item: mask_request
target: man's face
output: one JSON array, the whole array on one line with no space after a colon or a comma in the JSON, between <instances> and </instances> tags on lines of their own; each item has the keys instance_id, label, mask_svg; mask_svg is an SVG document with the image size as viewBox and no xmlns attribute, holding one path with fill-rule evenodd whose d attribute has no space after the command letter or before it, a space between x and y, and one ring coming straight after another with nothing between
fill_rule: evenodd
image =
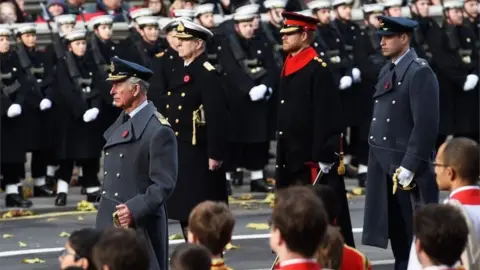
<instances>
[{"instance_id":1,"label":"man's face","mask_svg":"<svg viewBox=\"0 0 480 270\"><path fill-rule=\"evenodd\" d=\"M322 25L326 25L330 23L330 9L320 9L315 12L315 15Z\"/></svg>"},{"instance_id":2,"label":"man's face","mask_svg":"<svg viewBox=\"0 0 480 270\"><path fill-rule=\"evenodd\" d=\"M465 17L470 16L468 17L477 18L478 16L478 2L476 1L469 1L464 4L464 7L466 15Z\"/></svg>"},{"instance_id":3,"label":"man's face","mask_svg":"<svg viewBox=\"0 0 480 270\"><path fill-rule=\"evenodd\" d=\"M77 56L82 56L85 54L87 47L87 45L86 40L77 40L72 42L71 42L69 46L70 51L71 51Z\"/></svg>"},{"instance_id":4,"label":"man's face","mask_svg":"<svg viewBox=\"0 0 480 270\"><path fill-rule=\"evenodd\" d=\"M393 6L395 7L391 7L386 10L387 16L396 17L402 17L402 12L401 7L397 6Z\"/></svg>"},{"instance_id":5,"label":"man's face","mask_svg":"<svg viewBox=\"0 0 480 270\"><path fill-rule=\"evenodd\" d=\"M10 45L9 41L7 36L0 36L0 53L5 53L9 51Z\"/></svg>"},{"instance_id":6,"label":"man's face","mask_svg":"<svg viewBox=\"0 0 480 270\"><path fill-rule=\"evenodd\" d=\"M111 10L114 10L120 7L121 3L121 0L103 0L104 5Z\"/></svg>"},{"instance_id":7,"label":"man's face","mask_svg":"<svg viewBox=\"0 0 480 270\"><path fill-rule=\"evenodd\" d=\"M54 17L60 15L62 15L64 13L64 9L62 5L57 4L53 4L48 7L48 12Z\"/></svg>"},{"instance_id":8,"label":"man's face","mask_svg":"<svg viewBox=\"0 0 480 270\"><path fill-rule=\"evenodd\" d=\"M115 82L112 87L110 91L111 96L112 94L114 104L116 107L124 109L127 108L131 107L132 104L135 99L134 95L135 91L135 87L130 83L126 81L122 81L118 82Z\"/></svg>"},{"instance_id":9,"label":"man's face","mask_svg":"<svg viewBox=\"0 0 480 270\"><path fill-rule=\"evenodd\" d=\"M408 38L405 33L400 35L386 36L382 36L381 43L380 41L383 55L387 57L394 57L398 55L401 51L404 45L405 41L405 39L409 39Z\"/></svg>"},{"instance_id":10,"label":"man's face","mask_svg":"<svg viewBox=\"0 0 480 270\"><path fill-rule=\"evenodd\" d=\"M447 10L447 16L450 24L457 25L462 25L463 23L463 17L462 10L460 9L455 8Z\"/></svg>"},{"instance_id":11,"label":"man's face","mask_svg":"<svg viewBox=\"0 0 480 270\"><path fill-rule=\"evenodd\" d=\"M439 190L445 190L447 191L451 189L452 180L452 171L450 167L445 166L444 161L443 152L445 147L444 143L439 149L435 159L435 167L436 181L439 188Z\"/></svg>"},{"instance_id":12,"label":"man's face","mask_svg":"<svg viewBox=\"0 0 480 270\"><path fill-rule=\"evenodd\" d=\"M252 38L254 34L253 21L249 21L251 22L241 22L236 24L235 27L236 31L240 34L239 35L246 39L250 39Z\"/></svg>"},{"instance_id":13,"label":"man's face","mask_svg":"<svg viewBox=\"0 0 480 270\"><path fill-rule=\"evenodd\" d=\"M148 25L142 28L144 29L141 30L142 34L142 37L148 42L153 43L157 41L159 36L159 28L155 26L150 26Z\"/></svg>"},{"instance_id":14,"label":"man's face","mask_svg":"<svg viewBox=\"0 0 480 270\"><path fill-rule=\"evenodd\" d=\"M302 35L306 35L305 34L304 32L294 32L296 33L283 34L282 37L282 42L283 50L288 53L296 52L297 51L301 48L303 40L302 39Z\"/></svg>"},{"instance_id":15,"label":"man's face","mask_svg":"<svg viewBox=\"0 0 480 270\"><path fill-rule=\"evenodd\" d=\"M284 8L272 8L268 13L270 17L270 20L277 24L281 23L283 20L283 18L281 14L284 12Z\"/></svg>"},{"instance_id":16,"label":"man's face","mask_svg":"<svg viewBox=\"0 0 480 270\"><path fill-rule=\"evenodd\" d=\"M213 13L204 13L206 14L201 14L198 19L199 19L201 25L209 29L214 27L215 26Z\"/></svg>"},{"instance_id":17,"label":"man's face","mask_svg":"<svg viewBox=\"0 0 480 270\"><path fill-rule=\"evenodd\" d=\"M337 18L347 21L351 20L351 15L352 9L350 5L341 5L336 8Z\"/></svg>"},{"instance_id":18,"label":"man's face","mask_svg":"<svg viewBox=\"0 0 480 270\"><path fill-rule=\"evenodd\" d=\"M99 25L95 30L96 35L102 40L106 41L111 39L113 33L112 29L112 25L105 25L101 24L103 25Z\"/></svg>"},{"instance_id":19,"label":"man's face","mask_svg":"<svg viewBox=\"0 0 480 270\"><path fill-rule=\"evenodd\" d=\"M428 0L419 0L412 6L413 12L422 17L429 17L429 4Z\"/></svg>"},{"instance_id":20,"label":"man's face","mask_svg":"<svg viewBox=\"0 0 480 270\"><path fill-rule=\"evenodd\" d=\"M20 36L20 38L22 42L27 48L31 48L35 47L36 43L37 37L35 33L25 33Z\"/></svg>"},{"instance_id":21,"label":"man's face","mask_svg":"<svg viewBox=\"0 0 480 270\"><path fill-rule=\"evenodd\" d=\"M377 29L381 28L380 27L380 21L378 20L378 16L382 15L380 14L382 13L373 13L368 16L368 24L376 28Z\"/></svg>"},{"instance_id":22,"label":"man's face","mask_svg":"<svg viewBox=\"0 0 480 270\"><path fill-rule=\"evenodd\" d=\"M176 51L178 51L179 40L176 36L175 38L176 31L175 30L171 30L173 31L168 32L166 36L167 42L168 42L170 47Z\"/></svg>"},{"instance_id":23,"label":"man's face","mask_svg":"<svg viewBox=\"0 0 480 270\"><path fill-rule=\"evenodd\" d=\"M178 53L180 57L185 58L190 58L194 53L200 49L201 44L201 40L197 39L189 38L191 39L180 39L179 37L178 48Z\"/></svg>"},{"instance_id":24,"label":"man's face","mask_svg":"<svg viewBox=\"0 0 480 270\"><path fill-rule=\"evenodd\" d=\"M62 24L60 27L60 31L65 35L66 35L70 33L74 30L75 25L73 24Z\"/></svg>"}]
</instances>

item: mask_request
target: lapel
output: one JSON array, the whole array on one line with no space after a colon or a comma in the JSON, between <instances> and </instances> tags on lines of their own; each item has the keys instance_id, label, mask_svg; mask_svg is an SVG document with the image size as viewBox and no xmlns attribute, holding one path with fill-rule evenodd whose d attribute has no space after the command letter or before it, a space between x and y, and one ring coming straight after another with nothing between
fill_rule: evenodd
<instances>
[{"instance_id":1,"label":"lapel","mask_svg":"<svg viewBox=\"0 0 480 270\"><path fill-rule=\"evenodd\" d=\"M205 54L203 54L194 59L186 68L182 62L181 68L179 67L178 71L173 74L172 82L170 86L172 90L173 90L182 86L188 85L194 83L194 81L199 79L198 75L195 77L196 74L202 74L198 72L203 68L203 63L207 61L209 57Z\"/></svg>"},{"instance_id":2,"label":"lapel","mask_svg":"<svg viewBox=\"0 0 480 270\"><path fill-rule=\"evenodd\" d=\"M115 145L127 143L136 140L140 138L148 123L150 119L155 113L156 109L153 103L149 102L147 105L126 122L122 124L123 117L126 112L122 112L113 125L104 133L104 137L107 142L104 147L104 149L111 147Z\"/></svg>"},{"instance_id":3,"label":"lapel","mask_svg":"<svg viewBox=\"0 0 480 270\"><path fill-rule=\"evenodd\" d=\"M395 81L392 81L392 77L393 73L389 71L388 67L390 64L390 62L387 63L380 74L379 79L375 87L376 91L373 96L373 98L376 98L390 92L392 92L401 85L405 74L412 62L417 58L417 55L412 47L409 52L405 55L395 67L394 69L395 75Z\"/></svg>"}]
</instances>

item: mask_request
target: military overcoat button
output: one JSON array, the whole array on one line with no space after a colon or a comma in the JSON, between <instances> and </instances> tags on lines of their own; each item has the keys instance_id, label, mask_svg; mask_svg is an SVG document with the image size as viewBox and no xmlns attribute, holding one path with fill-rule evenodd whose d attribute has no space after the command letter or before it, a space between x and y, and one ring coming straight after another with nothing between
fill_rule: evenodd
<instances>
[{"instance_id":1,"label":"military overcoat button","mask_svg":"<svg viewBox=\"0 0 480 270\"><path fill-rule=\"evenodd\" d=\"M114 196L117 197L118 197L118 193L115 193Z\"/></svg>"},{"instance_id":2,"label":"military overcoat button","mask_svg":"<svg viewBox=\"0 0 480 270\"><path fill-rule=\"evenodd\" d=\"M373 136L370 136L370 139L373 140Z\"/></svg>"},{"instance_id":3,"label":"military overcoat button","mask_svg":"<svg viewBox=\"0 0 480 270\"><path fill-rule=\"evenodd\" d=\"M105 155L108 156L109 154L109 152L106 152Z\"/></svg>"},{"instance_id":4,"label":"military overcoat button","mask_svg":"<svg viewBox=\"0 0 480 270\"><path fill-rule=\"evenodd\" d=\"M116 176L118 179L120 177L120 173L117 173Z\"/></svg>"},{"instance_id":5,"label":"military overcoat button","mask_svg":"<svg viewBox=\"0 0 480 270\"><path fill-rule=\"evenodd\" d=\"M123 158L124 154L123 156L123 153L120 153L119 156L121 158Z\"/></svg>"},{"instance_id":6,"label":"military overcoat button","mask_svg":"<svg viewBox=\"0 0 480 270\"><path fill-rule=\"evenodd\" d=\"M107 175L107 171L106 172L105 170L104 175Z\"/></svg>"},{"instance_id":7,"label":"military overcoat button","mask_svg":"<svg viewBox=\"0 0 480 270\"><path fill-rule=\"evenodd\" d=\"M388 138L384 137L383 136L383 140L386 140Z\"/></svg>"},{"instance_id":8,"label":"military overcoat button","mask_svg":"<svg viewBox=\"0 0 480 270\"><path fill-rule=\"evenodd\" d=\"M106 193L106 191L103 191L102 194L105 195Z\"/></svg>"}]
</instances>

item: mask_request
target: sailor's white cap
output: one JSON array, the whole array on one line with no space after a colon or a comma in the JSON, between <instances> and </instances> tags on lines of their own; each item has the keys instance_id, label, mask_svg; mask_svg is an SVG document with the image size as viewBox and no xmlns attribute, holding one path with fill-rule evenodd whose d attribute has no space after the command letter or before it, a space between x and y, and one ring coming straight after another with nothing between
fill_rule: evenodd
<instances>
[{"instance_id":1,"label":"sailor's white cap","mask_svg":"<svg viewBox=\"0 0 480 270\"><path fill-rule=\"evenodd\" d=\"M402 5L402 0L388 0L382 3L382 4L386 10L387 9L393 7L401 7Z\"/></svg>"},{"instance_id":2,"label":"sailor's white cap","mask_svg":"<svg viewBox=\"0 0 480 270\"><path fill-rule=\"evenodd\" d=\"M8 28L4 27L0 27L0 36L10 36L11 32Z\"/></svg>"},{"instance_id":3,"label":"sailor's white cap","mask_svg":"<svg viewBox=\"0 0 480 270\"><path fill-rule=\"evenodd\" d=\"M182 39L198 38L204 40L206 40L214 35L212 32L206 28L200 25L190 21L180 19L176 19L177 21L177 25L175 37Z\"/></svg>"},{"instance_id":4,"label":"sailor's white cap","mask_svg":"<svg viewBox=\"0 0 480 270\"><path fill-rule=\"evenodd\" d=\"M19 35L27 33L36 33L36 28L35 24L25 24L27 25L22 25L17 28L16 31L17 35Z\"/></svg>"},{"instance_id":5,"label":"sailor's white cap","mask_svg":"<svg viewBox=\"0 0 480 270\"><path fill-rule=\"evenodd\" d=\"M310 2L307 4L308 8L313 10L316 9L329 9L331 8L331 4L330 1L326 0L315 0L311 2Z\"/></svg>"},{"instance_id":6,"label":"sailor's white cap","mask_svg":"<svg viewBox=\"0 0 480 270\"><path fill-rule=\"evenodd\" d=\"M215 7L213 3L206 3L208 4L204 4L196 6L195 10L194 11L194 16L196 17L203 14L209 13L213 13L214 11L214 7Z\"/></svg>"},{"instance_id":7,"label":"sailor's white cap","mask_svg":"<svg viewBox=\"0 0 480 270\"><path fill-rule=\"evenodd\" d=\"M89 24L91 28L94 28L100 25L109 25L113 24L113 20L112 16L108 15L101 15L93 18L89 21Z\"/></svg>"},{"instance_id":8,"label":"sailor's white cap","mask_svg":"<svg viewBox=\"0 0 480 270\"><path fill-rule=\"evenodd\" d=\"M136 9L130 12L129 11L129 15L131 19L136 21L136 19L145 16L149 16L153 15L153 11L151 9L147 8L138 8L140 9Z\"/></svg>"},{"instance_id":9,"label":"sailor's white cap","mask_svg":"<svg viewBox=\"0 0 480 270\"><path fill-rule=\"evenodd\" d=\"M287 3L283 0L265 0L263 4L266 9L283 8L285 8Z\"/></svg>"},{"instance_id":10,"label":"sailor's white cap","mask_svg":"<svg viewBox=\"0 0 480 270\"><path fill-rule=\"evenodd\" d=\"M332 6L335 7L339 6L340 5L353 5L353 0L333 0L332 2Z\"/></svg>"},{"instance_id":11,"label":"sailor's white cap","mask_svg":"<svg viewBox=\"0 0 480 270\"><path fill-rule=\"evenodd\" d=\"M146 25L157 26L157 27L159 26L159 22L158 17L152 16L143 16L136 19L136 21L137 25L141 27L142 26L148 26Z\"/></svg>"},{"instance_id":12,"label":"sailor's white cap","mask_svg":"<svg viewBox=\"0 0 480 270\"><path fill-rule=\"evenodd\" d=\"M305 16L313 17L313 14L311 9L308 9L300 11L295 11L295 13Z\"/></svg>"},{"instance_id":13,"label":"sailor's white cap","mask_svg":"<svg viewBox=\"0 0 480 270\"><path fill-rule=\"evenodd\" d=\"M66 24L75 24L76 22L76 16L72 14L62 14L64 15L59 15L54 17L54 19L56 23L61 25Z\"/></svg>"},{"instance_id":14,"label":"sailor's white cap","mask_svg":"<svg viewBox=\"0 0 480 270\"><path fill-rule=\"evenodd\" d=\"M75 30L65 35L64 37L68 42L72 42L78 40L82 40L86 39L86 34L88 33L84 30Z\"/></svg>"},{"instance_id":15,"label":"sailor's white cap","mask_svg":"<svg viewBox=\"0 0 480 270\"><path fill-rule=\"evenodd\" d=\"M365 6L364 4L362 8L364 13L383 13L384 9L384 6L380 4L366 4Z\"/></svg>"},{"instance_id":16,"label":"sailor's white cap","mask_svg":"<svg viewBox=\"0 0 480 270\"><path fill-rule=\"evenodd\" d=\"M448 0L443 3L443 8L446 9L463 9L464 7L464 3L463 1L455 0Z\"/></svg>"},{"instance_id":17,"label":"sailor's white cap","mask_svg":"<svg viewBox=\"0 0 480 270\"><path fill-rule=\"evenodd\" d=\"M164 17L160 17L158 21L158 24L160 29L164 29L165 26L172 21L172 18Z\"/></svg>"},{"instance_id":18,"label":"sailor's white cap","mask_svg":"<svg viewBox=\"0 0 480 270\"><path fill-rule=\"evenodd\" d=\"M176 18L185 17L193 18L195 13L196 12L192 9L174 9L173 11L174 15Z\"/></svg>"},{"instance_id":19,"label":"sailor's white cap","mask_svg":"<svg viewBox=\"0 0 480 270\"><path fill-rule=\"evenodd\" d=\"M235 10L235 14L239 14L237 13L244 14L256 14L259 12L260 6L257 4L250 4L239 7Z\"/></svg>"}]
</instances>

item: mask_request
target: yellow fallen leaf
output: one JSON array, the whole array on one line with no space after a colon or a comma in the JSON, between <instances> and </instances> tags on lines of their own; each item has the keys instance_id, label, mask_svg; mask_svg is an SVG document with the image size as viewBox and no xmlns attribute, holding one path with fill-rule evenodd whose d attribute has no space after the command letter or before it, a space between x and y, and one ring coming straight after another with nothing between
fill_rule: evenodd
<instances>
[{"instance_id":1,"label":"yellow fallen leaf","mask_svg":"<svg viewBox=\"0 0 480 270\"><path fill-rule=\"evenodd\" d=\"M26 259L25 257L22 261L22 263L27 264L34 264L45 263L45 261L38 258L30 259Z\"/></svg>"},{"instance_id":2,"label":"yellow fallen leaf","mask_svg":"<svg viewBox=\"0 0 480 270\"><path fill-rule=\"evenodd\" d=\"M249 194L242 194L238 196L238 200L251 200L253 197L253 195L248 193Z\"/></svg>"},{"instance_id":3,"label":"yellow fallen leaf","mask_svg":"<svg viewBox=\"0 0 480 270\"><path fill-rule=\"evenodd\" d=\"M352 194L357 196L364 195L364 188L361 187L357 187L352 189Z\"/></svg>"},{"instance_id":4,"label":"yellow fallen leaf","mask_svg":"<svg viewBox=\"0 0 480 270\"><path fill-rule=\"evenodd\" d=\"M23 186L22 191L23 189L23 195L26 199L27 198L33 197L33 188L31 187Z\"/></svg>"},{"instance_id":5,"label":"yellow fallen leaf","mask_svg":"<svg viewBox=\"0 0 480 270\"><path fill-rule=\"evenodd\" d=\"M32 211L16 210L10 210L2 215L2 218L5 219L16 217L29 216L33 215L33 213Z\"/></svg>"},{"instance_id":6,"label":"yellow fallen leaf","mask_svg":"<svg viewBox=\"0 0 480 270\"><path fill-rule=\"evenodd\" d=\"M276 184L276 180L273 178L268 178L267 177L266 182L271 185L275 185Z\"/></svg>"},{"instance_id":7,"label":"yellow fallen leaf","mask_svg":"<svg viewBox=\"0 0 480 270\"><path fill-rule=\"evenodd\" d=\"M184 239L182 235L180 234L174 234L169 236L169 240L175 240Z\"/></svg>"},{"instance_id":8,"label":"yellow fallen leaf","mask_svg":"<svg viewBox=\"0 0 480 270\"><path fill-rule=\"evenodd\" d=\"M70 237L70 234L66 232L63 232L58 235L61 237Z\"/></svg>"},{"instance_id":9,"label":"yellow fallen leaf","mask_svg":"<svg viewBox=\"0 0 480 270\"><path fill-rule=\"evenodd\" d=\"M3 234L3 239L11 238L15 235L10 234Z\"/></svg>"},{"instance_id":10,"label":"yellow fallen leaf","mask_svg":"<svg viewBox=\"0 0 480 270\"><path fill-rule=\"evenodd\" d=\"M238 249L239 247L240 246L236 246L230 243L229 243L225 246L225 250L227 250Z\"/></svg>"},{"instance_id":11,"label":"yellow fallen leaf","mask_svg":"<svg viewBox=\"0 0 480 270\"><path fill-rule=\"evenodd\" d=\"M26 243L19 241L18 243L20 247L25 247L28 245Z\"/></svg>"},{"instance_id":12,"label":"yellow fallen leaf","mask_svg":"<svg viewBox=\"0 0 480 270\"><path fill-rule=\"evenodd\" d=\"M57 220L57 218L48 218L47 221L53 221Z\"/></svg>"},{"instance_id":13,"label":"yellow fallen leaf","mask_svg":"<svg viewBox=\"0 0 480 270\"><path fill-rule=\"evenodd\" d=\"M96 209L93 203L88 202L84 200L83 200L77 204L77 211L95 211Z\"/></svg>"},{"instance_id":14,"label":"yellow fallen leaf","mask_svg":"<svg viewBox=\"0 0 480 270\"><path fill-rule=\"evenodd\" d=\"M273 203L275 199L275 194L273 193L269 193L266 198L262 201L262 203L269 204Z\"/></svg>"},{"instance_id":15,"label":"yellow fallen leaf","mask_svg":"<svg viewBox=\"0 0 480 270\"><path fill-rule=\"evenodd\" d=\"M79 216L78 215L77 220L82 221L85 219L81 216Z\"/></svg>"},{"instance_id":16,"label":"yellow fallen leaf","mask_svg":"<svg viewBox=\"0 0 480 270\"><path fill-rule=\"evenodd\" d=\"M259 230L266 230L270 229L270 226L266 223L250 223L245 227L254 229Z\"/></svg>"}]
</instances>

